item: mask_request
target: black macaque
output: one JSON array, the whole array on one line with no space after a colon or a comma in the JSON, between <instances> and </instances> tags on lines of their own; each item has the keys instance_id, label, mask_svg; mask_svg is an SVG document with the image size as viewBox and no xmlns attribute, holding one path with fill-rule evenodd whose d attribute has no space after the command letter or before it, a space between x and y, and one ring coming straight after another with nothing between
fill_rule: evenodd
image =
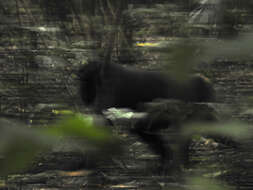
<instances>
[{"instance_id":1,"label":"black macaque","mask_svg":"<svg viewBox=\"0 0 253 190\"><path fill-rule=\"evenodd\" d=\"M127 68L117 64L102 64L98 62L92 62L82 67L79 72L81 84L81 96L84 102L88 105L93 105L96 111L100 112L104 109L111 107L126 107L136 109L140 103L149 102L157 98L172 99L179 99L184 101L197 102L206 102L214 100L215 95L214 90L210 81L201 75L191 75L188 80L184 82L180 82L168 76L164 72L138 70L134 68Z\"/></svg>"},{"instance_id":2,"label":"black macaque","mask_svg":"<svg viewBox=\"0 0 253 190\"><path fill-rule=\"evenodd\" d=\"M86 105L93 105L96 111L99 113L104 109L111 107L126 107L136 109L146 102L150 102L155 99L178 99L187 102L209 102L215 100L215 93L211 82L206 78L200 75L191 75L188 80L181 82L170 77L166 74L162 72L152 71L145 71L132 68L127 68L117 64L102 64L98 62L92 62L82 67L79 72L80 77L81 97ZM161 119L155 119L153 123L151 122L152 113L149 113L147 118L140 120L130 132L138 136L151 147L153 151L161 156L162 163L172 159L171 150L168 150L163 139L157 133L163 128L168 128L171 124L175 125L174 121L165 117ZM183 152L188 150L188 140L183 143L182 151ZM186 155L186 161L188 158L186 153ZM139 111L146 111L145 109Z\"/></svg>"}]
</instances>

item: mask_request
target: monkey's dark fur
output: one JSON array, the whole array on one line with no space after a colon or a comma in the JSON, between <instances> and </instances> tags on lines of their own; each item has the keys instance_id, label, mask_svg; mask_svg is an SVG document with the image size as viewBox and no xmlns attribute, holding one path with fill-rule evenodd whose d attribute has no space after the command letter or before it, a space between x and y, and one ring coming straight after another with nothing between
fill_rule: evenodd
<instances>
[{"instance_id":1,"label":"monkey's dark fur","mask_svg":"<svg viewBox=\"0 0 253 190\"><path fill-rule=\"evenodd\" d=\"M97 62L93 62L83 66L79 72L81 84L81 96L85 104L94 106L96 111L100 112L104 109L111 107L126 107L136 109L140 103L150 102L155 99L159 98L170 99L177 99L189 102L208 102L214 100L215 95L213 87L210 81L206 78L200 75L192 75L188 77L188 80L181 82L170 77L166 74L162 72L140 70L133 68L127 68L117 64L101 64ZM145 142L150 146L152 150L160 155L163 162L168 159L171 159L171 151L165 148L165 143L160 136L155 133L161 129L168 127L171 123L165 119L160 120L156 120L155 127L153 124L151 128L147 127L150 115L149 113L149 117L139 121L133 130L129 131L136 134ZM184 144L183 148L187 152L188 146L188 142Z\"/></svg>"},{"instance_id":2,"label":"monkey's dark fur","mask_svg":"<svg viewBox=\"0 0 253 190\"><path fill-rule=\"evenodd\" d=\"M193 75L183 82L180 82L168 76L163 72L139 70L134 68L127 68L117 64L107 64L102 68L103 65L97 62L93 62L83 66L79 72L81 84L81 96L84 102L88 105L94 105L97 111L99 111L111 107L126 107L136 109L139 103L148 102L158 98L170 99L170 98L193 102L206 102L214 100L214 90L209 80L200 75Z\"/></svg>"}]
</instances>

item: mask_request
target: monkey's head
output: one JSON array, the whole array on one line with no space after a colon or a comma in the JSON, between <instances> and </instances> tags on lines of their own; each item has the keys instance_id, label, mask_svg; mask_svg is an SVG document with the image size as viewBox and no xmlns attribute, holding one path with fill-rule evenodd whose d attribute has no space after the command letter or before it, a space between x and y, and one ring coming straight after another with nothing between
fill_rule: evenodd
<instances>
[{"instance_id":1,"label":"monkey's head","mask_svg":"<svg viewBox=\"0 0 253 190\"><path fill-rule=\"evenodd\" d=\"M101 63L97 62L93 61L95 62L89 62L89 63L82 66L81 67L79 70L77 75L79 76L80 84L80 89L81 97L84 102L84 103L88 105L93 103L95 101L96 95L96 87L101 83L100 76L101 67Z\"/></svg>"},{"instance_id":2,"label":"monkey's head","mask_svg":"<svg viewBox=\"0 0 253 190\"><path fill-rule=\"evenodd\" d=\"M101 65L102 64L96 61L93 61L86 64L83 64L80 68L77 73L77 75L81 81L83 81L87 80L95 74L93 73L99 73L100 71Z\"/></svg>"},{"instance_id":3,"label":"monkey's head","mask_svg":"<svg viewBox=\"0 0 253 190\"><path fill-rule=\"evenodd\" d=\"M210 80L206 77L200 74L196 74L192 76L190 80L190 85L192 88L192 92L194 92L194 101L201 102L210 102L215 101L215 91L213 85Z\"/></svg>"}]
</instances>

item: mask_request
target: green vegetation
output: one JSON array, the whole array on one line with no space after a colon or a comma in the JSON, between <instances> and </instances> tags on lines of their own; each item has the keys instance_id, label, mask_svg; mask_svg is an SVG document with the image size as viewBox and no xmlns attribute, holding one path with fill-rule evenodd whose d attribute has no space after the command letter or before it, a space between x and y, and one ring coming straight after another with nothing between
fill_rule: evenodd
<instances>
[{"instance_id":1,"label":"green vegetation","mask_svg":"<svg viewBox=\"0 0 253 190\"><path fill-rule=\"evenodd\" d=\"M20 172L29 166L35 158L37 154L49 151L51 147L55 145L60 138L73 137L78 137L85 140L84 143L84 147L89 145L97 149L98 152L103 150L108 146L113 144L116 149L120 151L118 140L111 132L104 128L96 126L92 121L92 117L79 114L72 114L72 116L68 116L57 123L57 124L49 126L45 129L39 130L33 129L33 130L26 127L19 123L15 123L11 121L3 120L0 121L0 130L1 134L0 145L1 143L0 150L1 157L0 164L0 175L7 175L11 173Z\"/></svg>"}]
</instances>

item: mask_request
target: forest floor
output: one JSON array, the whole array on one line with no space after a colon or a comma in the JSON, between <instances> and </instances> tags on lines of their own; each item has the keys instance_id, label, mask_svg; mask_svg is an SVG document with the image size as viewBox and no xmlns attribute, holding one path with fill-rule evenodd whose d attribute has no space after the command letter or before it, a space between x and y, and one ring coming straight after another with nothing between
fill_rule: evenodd
<instances>
[{"instance_id":1,"label":"forest floor","mask_svg":"<svg viewBox=\"0 0 253 190\"><path fill-rule=\"evenodd\" d=\"M34 163L34 167L26 173L10 175L4 180L4 185L1 189L144 189L148 190L159 189L190 189L199 184L193 184L189 185L185 180L191 176L201 176L211 180L216 179L225 187L224 183L232 187L247 189L252 189L252 171L251 166L253 162L252 152L248 149L252 144L252 142L245 142L240 148L235 148L228 146L217 146L213 143L208 143L208 139L203 139L193 143L190 159L192 164L190 168L184 169L179 173L170 173L168 169L164 170L159 170L159 160L157 156L152 154L145 144L139 141L137 137L133 136L123 129L114 126L114 130L119 134L127 145L127 152L123 156L115 158L111 158L109 162L98 161L96 169L92 168L79 168L85 159L85 165L89 166L89 158L82 154L71 151L71 143L65 142L60 142L53 151L48 154L39 156L40 158L38 162ZM236 119L252 124L252 113L247 111L250 107L246 100L253 94L253 84L252 63L247 62L243 63L235 61L221 61L209 65L208 76L211 78L218 93L218 103L213 104L218 113L225 114L227 118Z\"/></svg>"},{"instance_id":2,"label":"forest floor","mask_svg":"<svg viewBox=\"0 0 253 190\"><path fill-rule=\"evenodd\" d=\"M191 177L203 177L211 181L216 180L224 189L228 186L246 190L253 189L253 152L248 148L252 146L253 142L244 142L239 147L235 148L225 145L217 144L204 138L194 142L191 147L190 160L192 165L188 168L182 168L182 172L175 172L171 173L169 168L159 169L159 158L148 149L147 145L141 142L137 137L130 134L127 130L114 125L113 130L121 137L128 148L123 156L113 157L106 161L96 161L96 167L79 167L83 165L88 166L94 162L93 158L81 153L72 151L72 144L68 140L60 141L50 153L43 155L38 155L38 160L32 164L32 168L25 172L11 175L0 179L0 189L7 190L22 190L45 189L51 190L64 189L88 189L92 190L101 189L122 190L129 189L133 190L190 189L200 186L199 181L187 181ZM89 53L85 50L76 48L72 51L67 49L58 49L54 52L42 49L37 51L30 50L24 43L21 50L14 46L6 48L0 47L0 68L1 72L0 85L0 108L1 116L9 118L20 119L30 126L46 126L56 118L52 113L52 109L72 109L79 112L78 106L82 105L78 92L78 83L69 71L74 63L65 61L76 57L81 60ZM217 103L212 104L218 113L230 120L235 119L252 125L253 117L251 103L253 92L253 60L231 60L225 59L216 61L210 64L202 63L196 70L203 73L211 79L218 94ZM147 67L143 61L138 67ZM17 38L20 33L16 29ZM24 29L23 33L28 30Z\"/></svg>"}]
</instances>

